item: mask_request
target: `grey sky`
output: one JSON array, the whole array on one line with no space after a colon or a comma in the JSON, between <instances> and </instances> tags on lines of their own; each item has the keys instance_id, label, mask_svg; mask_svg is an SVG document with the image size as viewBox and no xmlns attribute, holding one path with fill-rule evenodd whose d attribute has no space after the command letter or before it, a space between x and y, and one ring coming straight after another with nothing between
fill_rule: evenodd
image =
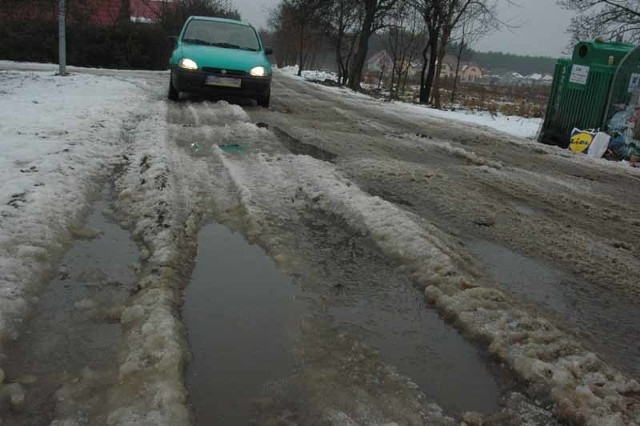
<instances>
[{"instance_id":1,"label":"grey sky","mask_svg":"<svg viewBox=\"0 0 640 426\"><path fill-rule=\"evenodd\" d=\"M483 51L501 51L505 52L532 55L561 56L571 37L565 32L571 20L572 14L558 6L556 0L512 0L513 6L507 0L501 0L499 6L499 14L501 20L517 27L510 30L507 29L493 34L478 42L477 49Z\"/></svg>"},{"instance_id":2,"label":"grey sky","mask_svg":"<svg viewBox=\"0 0 640 426\"><path fill-rule=\"evenodd\" d=\"M572 15L558 6L555 0L511 0L518 5L510 5L507 0L500 0L500 19L517 27L510 30L504 30L491 35L480 41L476 48L483 51L500 51L513 53L533 55L560 56L567 44L569 37L565 31L568 26ZM277 4L280 0L232 0L244 19L250 22L257 27L267 27L268 10Z\"/></svg>"},{"instance_id":3,"label":"grey sky","mask_svg":"<svg viewBox=\"0 0 640 426\"><path fill-rule=\"evenodd\" d=\"M281 0L232 0L231 3L235 5L242 17L242 19L247 21L254 25L257 28L267 28L268 13L269 9L273 8Z\"/></svg>"}]
</instances>

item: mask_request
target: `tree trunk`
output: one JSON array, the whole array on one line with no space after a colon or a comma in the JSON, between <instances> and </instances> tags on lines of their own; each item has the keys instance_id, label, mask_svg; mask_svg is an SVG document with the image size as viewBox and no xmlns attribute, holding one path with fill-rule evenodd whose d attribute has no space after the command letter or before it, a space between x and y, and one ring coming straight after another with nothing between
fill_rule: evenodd
<instances>
[{"instance_id":1,"label":"tree trunk","mask_svg":"<svg viewBox=\"0 0 640 426\"><path fill-rule=\"evenodd\" d=\"M390 99L394 99L398 97L396 91L397 87L394 87L398 85L397 84L394 86L395 81L397 73L397 60L394 58L391 69L390 84Z\"/></svg>"},{"instance_id":2,"label":"tree trunk","mask_svg":"<svg viewBox=\"0 0 640 426\"><path fill-rule=\"evenodd\" d=\"M409 75L409 71L407 68L404 72L404 76L402 84L402 91L403 95L406 94L406 88L408 81ZM413 95L412 93L412 101L414 100Z\"/></svg>"},{"instance_id":3,"label":"tree trunk","mask_svg":"<svg viewBox=\"0 0 640 426\"><path fill-rule=\"evenodd\" d=\"M336 61L337 67L337 74L338 85L342 85L343 74L344 66L342 55L342 42L344 35L344 33L341 26L339 30L335 46Z\"/></svg>"},{"instance_id":4,"label":"tree trunk","mask_svg":"<svg viewBox=\"0 0 640 426\"><path fill-rule=\"evenodd\" d=\"M373 32L373 28L375 17L377 2L375 1L367 1L365 5L365 14L362 23L362 28L359 35L358 46L355 56L353 60L349 75L349 88L356 91L360 90L360 83L362 78L362 74L368 51L368 47L369 39Z\"/></svg>"},{"instance_id":5,"label":"tree trunk","mask_svg":"<svg viewBox=\"0 0 640 426\"><path fill-rule=\"evenodd\" d=\"M453 86L451 96L451 101L452 105L455 101L455 98L458 80L459 71L461 59L465 45L464 44L464 36L461 41L460 46L457 57L456 70L455 72Z\"/></svg>"},{"instance_id":6,"label":"tree trunk","mask_svg":"<svg viewBox=\"0 0 640 426\"><path fill-rule=\"evenodd\" d=\"M440 109L441 107L440 76L448 42L449 34L444 33L441 40L440 46L438 50L437 66L436 73L434 77L433 93L434 103L433 101L434 107Z\"/></svg>"},{"instance_id":7,"label":"tree trunk","mask_svg":"<svg viewBox=\"0 0 640 426\"><path fill-rule=\"evenodd\" d=\"M304 45L304 27L301 27L300 31L299 46L299 56L298 71L297 75L300 77L302 74L303 69L304 65L304 49L303 51Z\"/></svg>"},{"instance_id":8,"label":"tree trunk","mask_svg":"<svg viewBox=\"0 0 640 426\"><path fill-rule=\"evenodd\" d=\"M433 85L436 74L436 69L438 50L437 48L438 44L438 37L431 36L430 41L430 53L428 71L427 76L425 82L425 88L426 98L425 103L428 103L430 101L432 90Z\"/></svg>"},{"instance_id":9,"label":"tree trunk","mask_svg":"<svg viewBox=\"0 0 640 426\"><path fill-rule=\"evenodd\" d=\"M360 91L360 84L365 63L368 51L368 44L371 33L370 29L363 29L359 36L358 47L352 63L349 75L349 88L356 91Z\"/></svg>"},{"instance_id":10,"label":"tree trunk","mask_svg":"<svg viewBox=\"0 0 640 426\"><path fill-rule=\"evenodd\" d=\"M347 85L349 77L349 72L351 64L351 62L353 58L354 49L356 44L356 37L353 37L349 44L349 50L345 61L344 59L343 78L343 85Z\"/></svg>"},{"instance_id":11,"label":"tree trunk","mask_svg":"<svg viewBox=\"0 0 640 426\"><path fill-rule=\"evenodd\" d=\"M384 64L381 69L380 75L377 86L377 89L380 90L381 88L382 83L384 75L385 68Z\"/></svg>"},{"instance_id":12,"label":"tree trunk","mask_svg":"<svg viewBox=\"0 0 640 426\"><path fill-rule=\"evenodd\" d=\"M427 104L429 95L427 91L426 93L425 87L426 79L425 79L427 71L428 61L427 55L430 43L428 39L422 52L422 56L423 62L420 75L420 83L419 102L423 104Z\"/></svg>"}]
</instances>

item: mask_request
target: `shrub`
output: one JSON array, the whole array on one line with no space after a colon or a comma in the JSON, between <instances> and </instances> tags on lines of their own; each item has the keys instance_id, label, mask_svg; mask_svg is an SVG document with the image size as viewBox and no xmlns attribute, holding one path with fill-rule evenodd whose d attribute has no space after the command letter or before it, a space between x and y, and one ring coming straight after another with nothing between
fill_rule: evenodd
<instances>
[{"instance_id":1,"label":"shrub","mask_svg":"<svg viewBox=\"0 0 640 426\"><path fill-rule=\"evenodd\" d=\"M156 70L167 68L171 47L164 29L158 25L132 23L110 27L97 27L75 24L67 27L67 63L71 65L93 67L149 69ZM43 21L27 21L25 22L0 22L0 58L19 61L46 62L58 62L58 23Z\"/></svg>"}]
</instances>

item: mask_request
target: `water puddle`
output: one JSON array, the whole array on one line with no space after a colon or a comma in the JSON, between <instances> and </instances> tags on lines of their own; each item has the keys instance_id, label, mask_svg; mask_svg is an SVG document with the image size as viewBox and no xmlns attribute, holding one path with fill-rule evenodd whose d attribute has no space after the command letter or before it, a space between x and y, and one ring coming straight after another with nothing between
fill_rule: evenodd
<instances>
[{"instance_id":1,"label":"water puddle","mask_svg":"<svg viewBox=\"0 0 640 426\"><path fill-rule=\"evenodd\" d=\"M497 411L500 389L483 356L425 304L423 296L404 278L355 238L343 239L342 231L333 231L317 222L310 228L325 236L299 235L308 243L295 245L299 255L313 262L303 271L294 271L295 280L277 269L273 262L261 249L246 242L242 236L216 224L206 225L199 235L199 251L191 283L186 289L183 317L187 326L192 357L187 373L187 381L197 425L215 424L244 425L250 423L254 415L263 416L275 402L274 394L288 393L286 413L306 411L317 413L326 411L309 408L308 404L354 404L366 394L380 399L376 407L385 406L384 399L403 392L423 395L451 412L474 411L489 413ZM417 385L408 385L384 372L391 367ZM348 363L356 363L354 371L340 372ZM413 409L407 396L406 409ZM363 343L373 350L363 350Z\"/></svg>"},{"instance_id":2,"label":"water puddle","mask_svg":"<svg viewBox=\"0 0 640 426\"><path fill-rule=\"evenodd\" d=\"M362 235L351 234L332 219L314 214L306 225L309 234L303 234L295 246L299 253L309 252L305 257L314 261L305 265L304 277L300 279L306 289L312 289L322 295L323 311L334 319L338 330L351 334L379 352L382 359L396 368L399 373L410 378L429 399L437 403L450 412L475 411L489 413L497 410L500 391L494 375L488 368L487 361L476 348L440 318L438 314L426 304L423 294L414 288L410 280L402 274ZM323 253L324 259L319 259L311 253Z\"/></svg>"},{"instance_id":3,"label":"water puddle","mask_svg":"<svg viewBox=\"0 0 640 426\"><path fill-rule=\"evenodd\" d=\"M199 234L197 263L191 281L185 292L183 316L188 332L192 358L187 371L187 384L197 424L249 425L254 400L264 394L265 386L291 374L294 368L294 360L290 350L303 303L296 298L299 294L288 276L276 268L272 261L259 247L248 244L243 237L216 223L204 227Z\"/></svg>"},{"instance_id":4,"label":"water puddle","mask_svg":"<svg viewBox=\"0 0 640 426\"><path fill-rule=\"evenodd\" d=\"M303 142L293 137L283 130L275 126L269 126L270 130L277 136L279 141L292 153L298 155L307 155L320 160L331 162L337 158L337 154L328 151L314 145ZM262 127L266 127L264 124L260 123Z\"/></svg>"},{"instance_id":5,"label":"water puddle","mask_svg":"<svg viewBox=\"0 0 640 426\"><path fill-rule=\"evenodd\" d=\"M108 202L108 191L104 191L104 199L95 203L83 229L75 232L77 239L64 257L57 277L52 280L40 297L34 316L30 319L18 340L8 345L8 357L3 366L8 377L6 381L20 383L26 394L24 402L20 407L13 407L11 412L0 412L4 421L3 425L48 424L52 421L56 406L55 392L63 385L72 381L81 374L82 370L103 371L113 369L115 378L117 345L120 334L119 316L120 309L135 281L135 274L127 265L138 260L138 251L128 232L121 228L111 219L114 215Z\"/></svg>"},{"instance_id":6,"label":"water puddle","mask_svg":"<svg viewBox=\"0 0 640 426\"><path fill-rule=\"evenodd\" d=\"M576 330L589 341L596 351L612 364L636 377L640 377L640 366L637 361L640 357L640 310L638 306L605 289L581 281L567 272L553 268L546 264L513 251L503 246L485 241L474 241L467 244L468 249L483 263L496 280L507 289L527 299L552 310L560 315Z\"/></svg>"}]
</instances>

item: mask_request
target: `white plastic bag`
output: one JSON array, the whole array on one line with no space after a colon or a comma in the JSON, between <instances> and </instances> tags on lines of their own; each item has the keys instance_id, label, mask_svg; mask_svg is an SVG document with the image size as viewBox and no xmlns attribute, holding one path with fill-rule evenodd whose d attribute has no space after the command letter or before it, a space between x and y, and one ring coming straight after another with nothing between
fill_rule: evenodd
<instances>
[{"instance_id":1,"label":"white plastic bag","mask_svg":"<svg viewBox=\"0 0 640 426\"><path fill-rule=\"evenodd\" d=\"M594 158L601 158L607 150L609 143L610 139L609 135L603 132L598 132L594 137L592 142L588 148L587 155Z\"/></svg>"}]
</instances>

